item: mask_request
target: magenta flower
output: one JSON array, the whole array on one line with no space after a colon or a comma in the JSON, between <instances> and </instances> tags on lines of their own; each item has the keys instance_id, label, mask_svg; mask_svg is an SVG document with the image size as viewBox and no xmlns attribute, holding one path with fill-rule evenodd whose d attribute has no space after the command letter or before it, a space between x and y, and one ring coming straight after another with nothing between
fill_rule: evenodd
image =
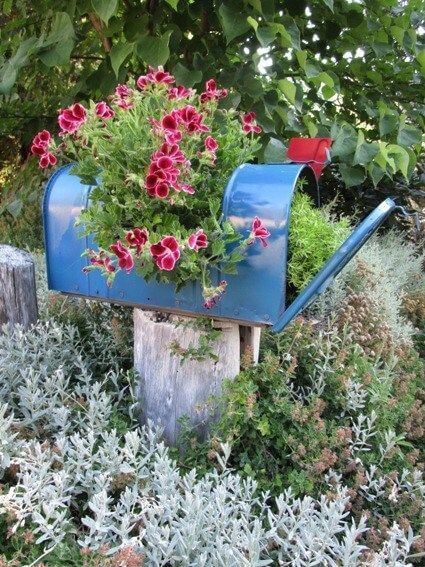
<instances>
[{"instance_id":1,"label":"magenta flower","mask_svg":"<svg viewBox=\"0 0 425 567\"><path fill-rule=\"evenodd\" d=\"M249 133L253 132L255 133L259 133L263 130L262 129L259 125L257 125L255 121L256 115L254 112L250 112L245 114L242 116L243 127L242 125L243 130L245 133Z\"/></svg>"},{"instance_id":2,"label":"magenta flower","mask_svg":"<svg viewBox=\"0 0 425 567\"><path fill-rule=\"evenodd\" d=\"M158 268L161 270L171 271L180 257L180 251L178 242L175 237L167 235L163 237L159 243L150 246L150 252Z\"/></svg>"},{"instance_id":3,"label":"magenta flower","mask_svg":"<svg viewBox=\"0 0 425 567\"><path fill-rule=\"evenodd\" d=\"M32 140L31 151L34 155L43 155L46 151L48 147L51 140L51 134L47 130L43 130L36 135Z\"/></svg>"},{"instance_id":4,"label":"magenta flower","mask_svg":"<svg viewBox=\"0 0 425 567\"><path fill-rule=\"evenodd\" d=\"M260 218L256 216L253 220L252 227L248 243L248 245L252 245L257 237L261 243L263 247L269 246L266 240L270 235L269 230L264 226L263 222Z\"/></svg>"},{"instance_id":5,"label":"magenta flower","mask_svg":"<svg viewBox=\"0 0 425 567\"><path fill-rule=\"evenodd\" d=\"M209 101L218 100L227 96L229 90L225 89L217 89L217 85L215 79L209 79L205 84L205 90L200 96L200 102L205 103Z\"/></svg>"},{"instance_id":6,"label":"magenta flower","mask_svg":"<svg viewBox=\"0 0 425 567\"><path fill-rule=\"evenodd\" d=\"M93 250L86 250L90 258L90 264L95 267L99 267L105 270L106 272L111 273L115 271L115 266L112 264L111 259L103 250L97 253ZM89 272L91 269L86 268L82 271Z\"/></svg>"},{"instance_id":7,"label":"magenta flower","mask_svg":"<svg viewBox=\"0 0 425 567\"><path fill-rule=\"evenodd\" d=\"M115 97L114 101L119 107L126 110L134 107L131 101L131 97L133 92L127 85L121 84L116 87L115 92Z\"/></svg>"},{"instance_id":8,"label":"magenta flower","mask_svg":"<svg viewBox=\"0 0 425 567\"><path fill-rule=\"evenodd\" d=\"M140 255L144 246L148 240L149 235L147 229L134 228L133 230L127 231L125 235L125 239L129 246L136 248L136 255Z\"/></svg>"},{"instance_id":9,"label":"magenta flower","mask_svg":"<svg viewBox=\"0 0 425 567\"><path fill-rule=\"evenodd\" d=\"M95 115L103 119L108 119L114 117L115 113L107 104L106 102L102 101L98 103L97 103L95 107Z\"/></svg>"},{"instance_id":10,"label":"magenta flower","mask_svg":"<svg viewBox=\"0 0 425 567\"><path fill-rule=\"evenodd\" d=\"M214 153L218 148L218 144L216 140L211 136L208 136L205 140L204 142L205 148L208 151Z\"/></svg>"},{"instance_id":11,"label":"magenta flower","mask_svg":"<svg viewBox=\"0 0 425 567\"><path fill-rule=\"evenodd\" d=\"M140 90L144 90L149 84L157 83L155 84L172 84L175 82L175 78L170 74L164 70L162 66L160 66L156 69L149 67L149 71L145 76L140 76L137 80L137 86Z\"/></svg>"},{"instance_id":12,"label":"magenta flower","mask_svg":"<svg viewBox=\"0 0 425 567\"><path fill-rule=\"evenodd\" d=\"M181 85L178 85L180 86L170 88L168 91L168 98L171 100L179 100L183 99L188 98L193 95L196 91L193 89L189 89Z\"/></svg>"},{"instance_id":13,"label":"magenta flower","mask_svg":"<svg viewBox=\"0 0 425 567\"><path fill-rule=\"evenodd\" d=\"M63 133L73 133L77 131L80 127L87 119L87 113L85 108L79 103L75 103L75 104L66 109L61 110L59 114L58 121L60 127Z\"/></svg>"},{"instance_id":14,"label":"magenta flower","mask_svg":"<svg viewBox=\"0 0 425 567\"><path fill-rule=\"evenodd\" d=\"M131 271L134 266L134 261L130 251L121 244L123 243L119 240L115 244L110 245L110 250L117 256L118 260L118 264L121 269L126 269L127 273Z\"/></svg>"},{"instance_id":15,"label":"magenta flower","mask_svg":"<svg viewBox=\"0 0 425 567\"><path fill-rule=\"evenodd\" d=\"M169 144L165 142L161 147L161 148L152 154L152 159L157 160L161 157L168 156L172 159L174 163L184 163L186 160L186 158L181 150L177 144Z\"/></svg>"},{"instance_id":16,"label":"magenta flower","mask_svg":"<svg viewBox=\"0 0 425 567\"><path fill-rule=\"evenodd\" d=\"M197 251L202 248L207 248L208 246L207 236L203 230L202 229L198 229L195 233L191 234L188 239L188 247L193 250Z\"/></svg>"},{"instance_id":17,"label":"magenta flower","mask_svg":"<svg viewBox=\"0 0 425 567\"><path fill-rule=\"evenodd\" d=\"M57 159L55 155L50 152L46 152L40 157L39 162L39 167L44 169L45 168L56 165L57 161Z\"/></svg>"},{"instance_id":18,"label":"magenta flower","mask_svg":"<svg viewBox=\"0 0 425 567\"><path fill-rule=\"evenodd\" d=\"M178 109L173 110L172 113L176 120L178 124L183 126L188 133L203 132L209 131L209 128L202 122L203 116L191 105L186 105L185 107Z\"/></svg>"}]
</instances>

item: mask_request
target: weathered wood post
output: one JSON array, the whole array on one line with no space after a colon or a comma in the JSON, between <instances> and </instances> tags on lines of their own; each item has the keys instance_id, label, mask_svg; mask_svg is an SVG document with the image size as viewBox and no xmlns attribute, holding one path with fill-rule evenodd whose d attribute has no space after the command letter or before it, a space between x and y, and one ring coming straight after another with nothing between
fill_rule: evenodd
<instances>
[{"instance_id":1,"label":"weathered wood post","mask_svg":"<svg viewBox=\"0 0 425 567\"><path fill-rule=\"evenodd\" d=\"M38 320L38 311L36 294L35 273L34 263L29 253L10 246L0 244L0 331L3 324L13 325L20 324L27 328Z\"/></svg>"},{"instance_id":2,"label":"weathered wood post","mask_svg":"<svg viewBox=\"0 0 425 567\"><path fill-rule=\"evenodd\" d=\"M244 327L235 322L217 321L213 325L221 330L221 334L213 346L214 353L218 356L217 362L210 358L201 361L187 360L182 363L181 358L172 352L171 345L175 341L184 349L198 344L201 333L189 325L184 328L175 325L175 321L190 318L136 309L134 311L134 365L140 376L138 395L143 423L149 419L163 426L165 439L171 444L177 444L180 426L179 419L185 415L201 437L205 437L210 423L215 418L213 408L207 404L209 399L221 394L223 380L235 378L240 371L240 361L246 348L246 353L254 362L258 361L260 328Z\"/></svg>"}]
</instances>

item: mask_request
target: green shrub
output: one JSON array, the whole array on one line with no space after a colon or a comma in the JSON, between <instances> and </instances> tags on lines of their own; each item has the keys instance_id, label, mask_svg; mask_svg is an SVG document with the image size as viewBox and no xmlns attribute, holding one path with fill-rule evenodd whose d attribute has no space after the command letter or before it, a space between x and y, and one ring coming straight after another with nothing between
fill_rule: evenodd
<instances>
[{"instance_id":1,"label":"green shrub","mask_svg":"<svg viewBox=\"0 0 425 567\"><path fill-rule=\"evenodd\" d=\"M288 280L298 291L305 287L329 258L338 248L349 233L349 223L347 219L342 219L338 221L330 220L327 212L314 206L313 200L306 194L299 190L294 195L292 203L289 230L289 247Z\"/></svg>"}]
</instances>

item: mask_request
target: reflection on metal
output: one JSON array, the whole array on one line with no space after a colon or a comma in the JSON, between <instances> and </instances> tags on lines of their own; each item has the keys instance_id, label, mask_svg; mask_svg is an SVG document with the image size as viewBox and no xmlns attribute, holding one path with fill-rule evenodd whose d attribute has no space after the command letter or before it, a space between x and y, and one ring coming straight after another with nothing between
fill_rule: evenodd
<instances>
[{"instance_id":1,"label":"reflection on metal","mask_svg":"<svg viewBox=\"0 0 425 567\"><path fill-rule=\"evenodd\" d=\"M71 166L60 168L50 179L46 187L43 205L47 270L49 288L60 292L150 309L230 319L251 325L268 326L277 331L282 329L341 269L392 210L394 203L390 200L385 201L362 223L291 306L285 311L285 297L290 209L296 183L299 178L307 179L302 189L317 197L317 184L312 169L304 164L289 163L261 165L244 164L235 170L226 188L223 199L223 219L229 219L244 238L249 234L253 217L259 216L271 233L268 247L264 248L258 243L251 245L235 276L217 273L215 283L225 278L228 282L227 291L217 306L210 310L204 309L200 285L192 283L176 293L174 285L145 281L133 271L129 274L119 272L112 286L108 288L103 277L96 270L86 274L82 272L88 261L82 254L86 248L97 248L91 236L82 236L75 222L81 210L88 206L91 187L82 184L78 178L70 172Z\"/></svg>"}]
</instances>

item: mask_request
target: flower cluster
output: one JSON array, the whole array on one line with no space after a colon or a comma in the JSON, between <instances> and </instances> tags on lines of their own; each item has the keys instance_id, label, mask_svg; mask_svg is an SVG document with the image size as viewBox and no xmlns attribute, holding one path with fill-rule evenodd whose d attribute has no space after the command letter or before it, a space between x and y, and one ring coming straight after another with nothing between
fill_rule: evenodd
<instances>
[{"instance_id":1,"label":"flower cluster","mask_svg":"<svg viewBox=\"0 0 425 567\"><path fill-rule=\"evenodd\" d=\"M90 197L91 204L81 215L79 220L98 243L99 251L88 250L86 272L99 268L110 285L119 271L129 273L135 268L147 281L152 277L181 286L192 280L201 280L206 308L213 307L225 291L226 283L224 279L216 288L211 284L211 270L222 270L224 265L232 273L248 247L258 240L265 247L270 233L259 218L253 219L251 232L245 235L238 234L230 222L220 223L220 209L223 192L230 175L237 166L252 159L260 146L254 135L261 131L253 112L242 114L234 110L223 110L218 107L219 101L228 95L227 89L218 87L214 79L208 80L199 96L195 89L175 84L175 78L161 67L151 68L132 84L119 84L109 98L85 107L79 102L59 111L58 121L63 153L77 163L72 170L86 183L97 184ZM32 153L40 157L40 168L56 164L58 158L49 150L55 146L50 133L44 130L33 139ZM227 245L237 241L236 249Z\"/></svg>"},{"instance_id":2,"label":"flower cluster","mask_svg":"<svg viewBox=\"0 0 425 567\"><path fill-rule=\"evenodd\" d=\"M51 135L47 130L43 130L36 135L32 142L31 149L31 154L39 156L39 164L40 168L45 168L49 166L54 166L57 162L57 158L49 149L52 140Z\"/></svg>"}]
</instances>

